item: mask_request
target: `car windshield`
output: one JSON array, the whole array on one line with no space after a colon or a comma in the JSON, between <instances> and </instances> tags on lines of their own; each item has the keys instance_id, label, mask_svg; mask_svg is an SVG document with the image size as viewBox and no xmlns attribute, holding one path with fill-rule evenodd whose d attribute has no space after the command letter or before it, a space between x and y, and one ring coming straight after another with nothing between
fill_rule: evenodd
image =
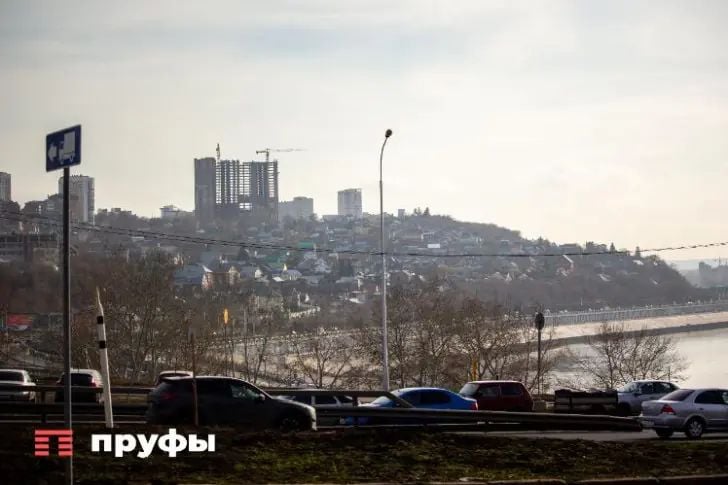
<instances>
[{"instance_id":1,"label":"car windshield","mask_svg":"<svg viewBox=\"0 0 728 485\"><path fill-rule=\"evenodd\" d=\"M473 383L468 383L463 386L459 392L460 395L467 396L467 397L474 396L478 389L478 385Z\"/></svg>"},{"instance_id":2,"label":"car windshield","mask_svg":"<svg viewBox=\"0 0 728 485\"><path fill-rule=\"evenodd\" d=\"M5 371L0 371L0 381L12 381L21 382L25 379L23 379L23 374L19 372Z\"/></svg>"},{"instance_id":3,"label":"car windshield","mask_svg":"<svg viewBox=\"0 0 728 485\"><path fill-rule=\"evenodd\" d=\"M662 397L661 400L670 401L683 401L695 391L687 389L680 389L682 390L677 390L670 393Z\"/></svg>"}]
</instances>

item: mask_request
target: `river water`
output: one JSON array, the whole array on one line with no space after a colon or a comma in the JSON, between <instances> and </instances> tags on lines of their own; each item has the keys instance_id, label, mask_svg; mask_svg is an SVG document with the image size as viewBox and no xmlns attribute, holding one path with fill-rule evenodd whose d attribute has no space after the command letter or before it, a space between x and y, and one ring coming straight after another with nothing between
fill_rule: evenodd
<instances>
[{"instance_id":1,"label":"river water","mask_svg":"<svg viewBox=\"0 0 728 485\"><path fill-rule=\"evenodd\" d=\"M687 368L683 373L684 379L672 379L675 383L684 388L707 387L719 387L728 388L728 329L723 329L671 334L670 336L675 342L678 353L686 360ZM556 372L556 380L567 379L561 383L572 382L575 377L574 368L567 371ZM590 349L584 344L569 345L569 350L578 355L590 355Z\"/></svg>"},{"instance_id":2,"label":"river water","mask_svg":"<svg viewBox=\"0 0 728 485\"><path fill-rule=\"evenodd\" d=\"M728 388L728 329L693 332L673 335L672 338L676 341L678 352L689 362L685 380L676 382L682 387L719 387Z\"/></svg>"}]
</instances>

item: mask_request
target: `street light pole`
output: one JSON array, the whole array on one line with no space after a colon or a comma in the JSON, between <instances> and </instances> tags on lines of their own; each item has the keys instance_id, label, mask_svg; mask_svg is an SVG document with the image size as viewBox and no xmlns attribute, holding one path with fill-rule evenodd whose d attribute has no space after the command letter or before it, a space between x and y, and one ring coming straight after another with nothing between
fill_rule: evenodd
<instances>
[{"instance_id":1,"label":"street light pole","mask_svg":"<svg viewBox=\"0 0 728 485\"><path fill-rule=\"evenodd\" d=\"M385 138L382 145L380 153L380 178L379 182L380 194L380 246L382 269L382 287L381 291L382 299L382 341L383 363L383 390L389 391L388 335L387 324L387 311L386 258L384 247L384 226L383 219L384 215L383 206L383 152L388 139L392 134L392 129L387 129L385 133Z\"/></svg>"},{"instance_id":2,"label":"street light pole","mask_svg":"<svg viewBox=\"0 0 728 485\"><path fill-rule=\"evenodd\" d=\"M545 323L545 318L541 312L537 312L535 316L534 322L538 333L537 338L538 339L537 346L537 393L541 396L542 392L541 377L542 369L541 371L542 363L542 331L544 327Z\"/></svg>"}]
</instances>

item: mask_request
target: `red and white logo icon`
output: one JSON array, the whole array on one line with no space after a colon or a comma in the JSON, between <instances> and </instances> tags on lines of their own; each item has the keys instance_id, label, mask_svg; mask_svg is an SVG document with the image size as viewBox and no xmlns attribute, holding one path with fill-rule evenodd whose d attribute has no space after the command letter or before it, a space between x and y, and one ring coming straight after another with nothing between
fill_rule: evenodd
<instances>
[{"instance_id":1,"label":"red and white logo icon","mask_svg":"<svg viewBox=\"0 0 728 485\"><path fill-rule=\"evenodd\" d=\"M35 429L35 457L46 457L50 456L50 441L53 436L57 439L58 451L58 457L69 457L73 455L73 431L68 429Z\"/></svg>"}]
</instances>

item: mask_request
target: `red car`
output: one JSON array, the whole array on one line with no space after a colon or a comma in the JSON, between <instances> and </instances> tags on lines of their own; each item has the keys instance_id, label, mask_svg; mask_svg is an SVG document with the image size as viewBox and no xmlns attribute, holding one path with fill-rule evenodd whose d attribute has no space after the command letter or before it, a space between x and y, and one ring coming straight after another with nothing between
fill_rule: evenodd
<instances>
[{"instance_id":1,"label":"red car","mask_svg":"<svg viewBox=\"0 0 728 485\"><path fill-rule=\"evenodd\" d=\"M505 411L516 412L531 412L533 409L533 400L529 392L522 383L515 381L472 381L464 385L458 394L477 400L479 410Z\"/></svg>"}]
</instances>

